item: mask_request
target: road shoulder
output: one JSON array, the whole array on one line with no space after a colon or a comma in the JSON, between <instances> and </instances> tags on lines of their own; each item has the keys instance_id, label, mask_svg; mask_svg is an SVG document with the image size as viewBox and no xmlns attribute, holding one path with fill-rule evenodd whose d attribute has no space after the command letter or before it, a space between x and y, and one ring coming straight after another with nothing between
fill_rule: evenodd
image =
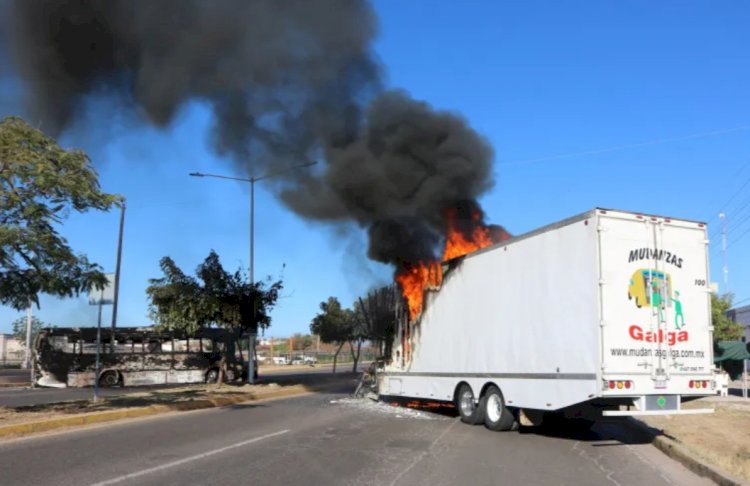
<instances>
[{"instance_id":1,"label":"road shoulder","mask_svg":"<svg viewBox=\"0 0 750 486\"><path fill-rule=\"evenodd\" d=\"M750 428L750 403L719 397L708 397L703 399L685 404L683 408L715 408L714 414L699 415L643 417L632 422L651 434L653 445L670 457L680 462L695 473L708 478L721 485L750 485L750 436L747 432Z\"/></svg>"}]
</instances>

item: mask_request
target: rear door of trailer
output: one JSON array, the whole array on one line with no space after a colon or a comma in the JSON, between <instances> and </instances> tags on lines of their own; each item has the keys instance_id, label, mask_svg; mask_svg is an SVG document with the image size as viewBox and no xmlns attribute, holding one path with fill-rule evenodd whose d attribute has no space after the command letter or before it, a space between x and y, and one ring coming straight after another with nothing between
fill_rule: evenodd
<instances>
[{"instance_id":1,"label":"rear door of trailer","mask_svg":"<svg viewBox=\"0 0 750 486\"><path fill-rule=\"evenodd\" d=\"M712 340L710 326L710 298L708 282L707 240L705 224L614 211L598 210L598 221L600 272L600 297L602 380L602 397L636 397L636 411L610 412L605 415L636 415L680 412L680 396L712 394Z\"/></svg>"}]
</instances>

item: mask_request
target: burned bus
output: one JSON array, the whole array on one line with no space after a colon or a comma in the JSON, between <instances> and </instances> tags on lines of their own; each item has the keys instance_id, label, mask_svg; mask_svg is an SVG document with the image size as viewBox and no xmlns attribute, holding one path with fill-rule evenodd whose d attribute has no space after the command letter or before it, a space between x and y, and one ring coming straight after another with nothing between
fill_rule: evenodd
<instances>
[{"instance_id":1,"label":"burned bus","mask_svg":"<svg viewBox=\"0 0 750 486\"><path fill-rule=\"evenodd\" d=\"M138 328L120 328L115 330L114 335L110 329L101 329L99 386L124 386L214 382L218 379L220 362L225 350L228 357L226 381L233 381L242 377L243 370L242 355L235 352L236 347L232 334L222 329L203 329L192 335L176 332L163 332L150 327ZM93 386L96 378L97 328L46 328L39 332L34 345L34 371L33 382L37 385L47 387L72 387Z\"/></svg>"}]
</instances>

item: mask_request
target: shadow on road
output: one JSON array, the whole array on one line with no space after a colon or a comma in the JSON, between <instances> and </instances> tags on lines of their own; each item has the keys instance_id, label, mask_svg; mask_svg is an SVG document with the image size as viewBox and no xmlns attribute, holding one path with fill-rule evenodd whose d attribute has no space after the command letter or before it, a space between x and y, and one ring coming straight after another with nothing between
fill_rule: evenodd
<instances>
[{"instance_id":1,"label":"shadow on road","mask_svg":"<svg viewBox=\"0 0 750 486\"><path fill-rule=\"evenodd\" d=\"M225 407L231 410L245 410L259 408L266 408L269 406L264 403L257 403L248 402L244 403L236 404Z\"/></svg>"},{"instance_id":2,"label":"shadow on road","mask_svg":"<svg viewBox=\"0 0 750 486\"><path fill-rule=\"evenodd\" d=\"M520 434L533 434L546 437L586 442L600 442L592 445L599 447L622 445L649 444L653 441L654 436L663 434L655 429L647 431L627 419L590 421L586 421L574 419L556 419L537 427L521 427ZM603 441L613 441L609 443L599 443Z\"/></svg>"},{"instance_id":3,"label":"shadow on road","mask_svg":"<svg viewBox=\"0 0 750 486\"><path fill-rule=\"evenodd\" d=\"M543 425L534 427L520 427L518 433L536 435L545 437L585 442L598 442L592 446L602 447L653 443L654 436L665 435L662 431L649 427L644 424L637 424L632 418L609 418L596 421L587 421L575 419L565 419L551 414ZM445 402L434 402L410 400L399 397L388 397L382 400L395 406L400 406L448 417L457 417L458 413L453 405Z\"/></svg>"}]
</instances>

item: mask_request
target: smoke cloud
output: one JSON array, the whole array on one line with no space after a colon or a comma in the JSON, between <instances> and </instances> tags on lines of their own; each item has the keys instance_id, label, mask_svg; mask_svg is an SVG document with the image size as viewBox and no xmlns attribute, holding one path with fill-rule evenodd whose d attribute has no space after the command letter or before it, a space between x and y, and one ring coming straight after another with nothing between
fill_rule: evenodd
<instances>
[{"instance_id":1,"label":"smoke cloud","mask_svg":"<svg viewBox=\"0 0 750 486\"><path fill-rule=\"evenodd\" d=\"M25 88L27 108L32 119L41 121L45 131L57 136L82 115L83 100L89 96L111 96L123 99L153 125L167 126L183 104L195 100L209 103L214 113L214 125L211 139L217 154L231 157L246 175L314 160L325 162L315 173L291 172L276 186L283 201L294 211L310 219L357 223L369 236L369 256L377 261L400 264L432 259L446 231L445 211L474 201L491 187L492 148L459 115L438 111L400 91L383 91L380 68L371 48L378 26L371 6L364 0L157 0L150 2L76 0L15 0L6 11L7 49Z\"/></svg>"}]
</instances>

